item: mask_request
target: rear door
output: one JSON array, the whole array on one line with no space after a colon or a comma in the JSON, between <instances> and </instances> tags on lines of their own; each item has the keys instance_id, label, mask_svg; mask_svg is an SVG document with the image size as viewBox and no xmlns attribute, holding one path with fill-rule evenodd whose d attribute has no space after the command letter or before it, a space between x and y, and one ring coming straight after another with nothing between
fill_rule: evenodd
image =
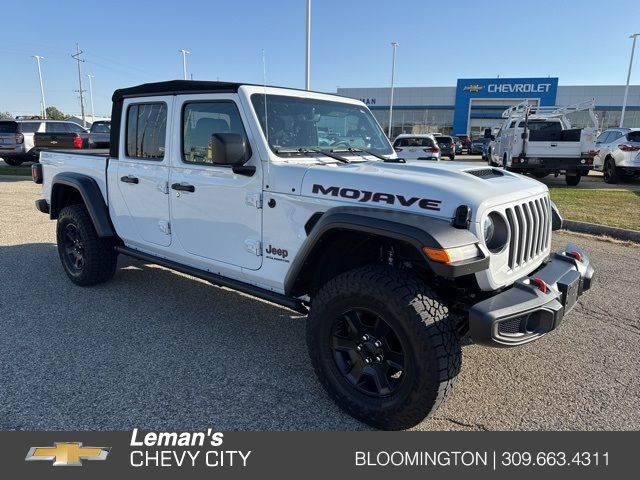
<instances>
[{"instance_id":1,"label":"rear door","mask_svg":"<svg viewBox=\"0 0 640 480\"><path fill-rule=\"evenodd\" d=\"M171 245L171 232L169 224L169 198L168 194L169 160L166 149L170 126L166 118L171 118L173 96L125 100L123 107L123 119L121 124L119 154L117 159L110 160L109 170L115 169L115 175L109 174L109 208L119 234L128 243L143 247L166 246Z\"/></svg>"}]
</instances>

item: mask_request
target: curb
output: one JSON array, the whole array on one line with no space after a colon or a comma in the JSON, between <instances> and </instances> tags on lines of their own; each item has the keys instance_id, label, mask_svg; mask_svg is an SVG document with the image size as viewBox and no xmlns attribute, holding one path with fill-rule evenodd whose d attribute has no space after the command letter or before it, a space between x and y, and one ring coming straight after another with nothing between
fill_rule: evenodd
<instances>
[{"instance_id":1,"label":"curb","mask_svg":"<svg viewBox=\"0 0 640 480\"><path fill-rule=\"evenodd\" d=\"M562 229L575 232L584 233L601 236L606 236L620 240L629 241L640 243L640 231L630 230L577 221L567 220L563 220Z\"/></svg>"}]
</instances>

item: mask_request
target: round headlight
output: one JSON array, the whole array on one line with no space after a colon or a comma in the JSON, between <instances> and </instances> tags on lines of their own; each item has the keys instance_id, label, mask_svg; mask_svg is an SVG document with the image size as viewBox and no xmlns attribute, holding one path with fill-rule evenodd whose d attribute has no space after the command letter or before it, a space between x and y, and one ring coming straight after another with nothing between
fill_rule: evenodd
<instances>
[{"instance_id":1,"label":"round headlight","mask_svg":"<svg viewBox=\"0 0 640 480\"><path fill-rule=\"evenodd\" d=\"M489 216L485 217L483 224L483 236L485 244L489 245L493 237L495 229L494 221L492 219L490 214Z\"/></svg>"},{"instance_id":2,"label":"round headlight","mask_svg":"<svg viewBox=\"0 0 640 480\"><path fill-rule=\"evenodd\" d=\"M491 252L496 253L500 252L504 248L508 241L509 237L509 228L503 216L497 212L492 212L484 218L483 227L484 243Z\"/></svg>"}]
</instances>

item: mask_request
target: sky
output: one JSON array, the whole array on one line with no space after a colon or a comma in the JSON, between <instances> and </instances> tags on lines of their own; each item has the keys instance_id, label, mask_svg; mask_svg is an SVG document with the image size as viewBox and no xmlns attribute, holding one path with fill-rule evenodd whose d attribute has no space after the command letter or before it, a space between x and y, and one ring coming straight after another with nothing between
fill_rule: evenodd
<instances>
[{"instance_id":1,"label":"sky","mask_svg":"<svg viewBox=\"0 0 640 480\"><path fill-rule=\"evenodd\" d=\"M36 62L32 55L44 55L42 63L46 103L69 113L79 112L77 63L71 58L77 41L83 53L83 88L88 90L86 74L93 75L95 115L109 115L113 89L142 83L182 78L182 58L179 49L188 49L188 73L198 80L216 80L263 83L263 50L268 84L300 88L304 86L306 0L211 0L99 1L45 0L3 1L1 12L4 19L0 44L0 110L19 115L40 113L40 95ZM398 41L395 86L454 86L458 78L558 76L560 85L618 85L625 84L631 46L630 33L640 32L637 0L533 0L522 2L499 0L447 1L417 0L312 0L311 89L335 93L337 87L384 87L390 84L392 52L391 41ZM631 84L640 84L640 48L639 44ZM90 108L87 91L87 113Z\"/></svg>"}]
</instances>

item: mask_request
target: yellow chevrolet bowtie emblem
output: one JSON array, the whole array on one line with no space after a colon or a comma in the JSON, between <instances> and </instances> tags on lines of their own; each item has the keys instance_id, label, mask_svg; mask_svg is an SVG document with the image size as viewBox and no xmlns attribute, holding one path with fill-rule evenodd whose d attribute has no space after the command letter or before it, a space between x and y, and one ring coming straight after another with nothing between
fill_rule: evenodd
<instances>
[{"instance_id":1,"label":"yellow chevrolet bowtie emblem","mask_svg":"<svg viewBox=\"0 0 640 480\"><path fill-rule=\"evenodd\" d=\"M83 460L106 460L111 447L83 447L81 442L55 442L53 447L32 447L29 451L26 457L25 461L34 461L38 460L49 461L53 461L53 466L81 466Z\"/></svg>"},{"instance_id":2,"label":"yellow chevrolet bowtie emblem","mask_svg":"<svg viewBox=\"0 0 640 480\"><path fill-rule=\"evenodd\" d=\"M469 85L464 87L465 92L466 91L472 92L478 92L484 89L484 87L480 85L475 84L473 85Z\"/></svg>"}]
</instances>

